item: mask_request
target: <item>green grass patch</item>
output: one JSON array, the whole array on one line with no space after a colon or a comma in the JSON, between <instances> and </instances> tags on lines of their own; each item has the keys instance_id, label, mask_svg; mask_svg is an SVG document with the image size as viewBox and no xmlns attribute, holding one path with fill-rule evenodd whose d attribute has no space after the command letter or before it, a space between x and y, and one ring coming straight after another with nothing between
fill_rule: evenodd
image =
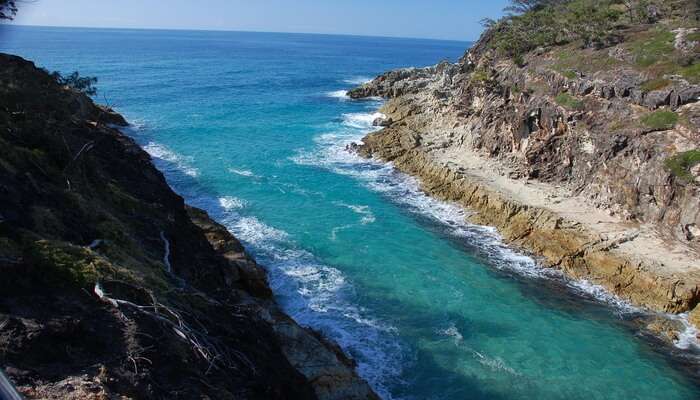
<instances>
[{"instance_id":1,"label":"green grass patch","mask_svg":"<svg viewBox=\"0 0 700 400\"><path fill-rule=\"evenodd\" d=\"M663 130L672 129L678 121L679 118L677 114L670 111L661 110L645 115L641 120L642 123L647 126L656 130Z\"/></svg>"},{"instance_id":2,"label":"green grass patch","mask_svg":"<svg viewBox=\"0 0 700 400\"><path fill-rule=\"evenodd\" d=\"M483 69L477 69L472 73L471 80L473 82L481 83L486 82L490 79L490 75L488 71Z\"/></svg>"},{"instance_id":3,"label":"green grass patch","mask_svg":"<svg viewBox=\"0 0 700 400\"><path fill-rule=\"evenodd\" d=\"M675 34L666 30L659 30L647 38L633 43L631 50L634 56L636 64L642 67L649 67L665 59L674 52L674 44Z\"/></svg>"},{"instance_id":4,"label":"green grass patch","mask_svg":"<svg viewBox=\"0 0 700 400\"><path fill-rule=\"evenodd\" d=\"M567 93L561 93L555 97L556 103L565 108L572 110L580 110L583 106L583 102L579 100Z\"/></svg>"},{"instance_id":5,"label":"green grass patch","mask_svg":"<svg viewBox=\"0 0 700 400\"><path fill-rule=\"evenodd\" d=\"M696 63L694 64L680 69L679 74L692 83L700 83L700 63Z\"/></svg>"},{"instance_id":6,"label":"green grass patch","mask_svg":"<svg viewBox=\"0 0 700 400\"><path fill-rule=\"evenodd\" d=\"M557 60L552 66L552 68L568 78L573 79L577 76L576 71L580 71L584 73L592 73L600 71L608 71L615 67L621 65L619 61L611 57L605 51L597 51L589 49L583 50L573 47L568 47L554 54Z\"/></svg>"},{"instance_id":7,"label":"green grass patch","mask_svg":"<svg viewBox=\"0 0 700 400\"><path fill-rule=\"evenodd\" d=\"M672 83L670 80L662 78L653 79L645 82L641 85L642 91L649 92L662 89L668 86Z\"/></svg>"},{"instance_id":8,"label":"green grass patch","mask_svg":"<svg viewBox=\"0 0 700 400\"><path fill-rule=\"evenodd\" d=\"M680 179L689 183L693 183L694 178L690 171L696 165L700 164L700 150L696 149L677 154L665 160L665 166L673 175Z\"/></svg>"},{"instance_id":9,"label":"green grass patch","mask_svg":"<svg viewBox=\"0 0 700 400\"><path fill-rule=\"evenodd\" d=\"M700 41L700 31L696 31L698 32L694 32L687 35L686 38L689 41Z\"/></svg>"},{"instance_id":10,"label":"green grass patch","mask_svg":"<svg viewBox=\"0 0 700 400\"><path fill-rule=\"evenodd\" d=\"M562 72L561 71L562 75L569 79L573 79L577 78L578 74L574 71L569 69Z\"/></svg>"},{"instance_id":11,"label":"green grass patch","mask_svg":"<svg viewBox=\"0 0 700 400\"><path fill-rule=\"evenodd\" d=\"M41 279L51 286L60 287L76 286L81 287L90 287L98 279L98 269L105 267L105 262L98 259L86 249L63 242L42 240L33 244L31 251L31 259Z\"/></svg>"}]
</instances>

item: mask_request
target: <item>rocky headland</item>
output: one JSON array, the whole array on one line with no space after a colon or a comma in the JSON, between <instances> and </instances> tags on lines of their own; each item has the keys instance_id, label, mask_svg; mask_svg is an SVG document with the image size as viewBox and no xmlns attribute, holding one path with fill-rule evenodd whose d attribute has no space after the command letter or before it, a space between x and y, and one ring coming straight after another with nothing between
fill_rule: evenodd
<instances>
[{"instance_id":1,"label":"rocky headland","mask_svg":"<svg viewBox=\"0 0 700 400\"><path fill-rule=\"evenodd\" d=\"M238 240L203 211L188 206L172 191L145 151L117 129L127 122L112 110L95 104L82 92L59 84L55 77L18 56L0 55L0 282L0 364L25 398L58 399L110 399L115 398L170 399L210 398L225 399L377 399L370 387L356 375L354 363L335 345L313 330L301 327L281 311L273 300L264 269L248 256Z\"/></svg>"},{"instance_id":2,"label":"rocky headland","mask_svg":"<svg viewBox=\"0 0 700 400\"><path fill-rule=\"evenodd\" d=\"M525 13L521 20L494 23L457 63L443 62L433 67L393 70L347 93L354 99L379 96L387 100L380 111L386 116L374 122L379 128L351 150L392 163L399 170L418 177L427 194L457 203L473 212L470 218L476 223L495 226L507 241L539 257L543 265L564 271L568 276L597 284L631 303L658 312L689 315L689 320L700 328L700 83L699 66L700 34L697 2L675 1L645 4L642 16L632 18L623 13L609 29L605 41L591 45L575 38L545 45L532 46L515 55L502 49L507 28L532 15ZM662 329L669 339L676 339L683 326Z\"/></svg>"}]
</instances>

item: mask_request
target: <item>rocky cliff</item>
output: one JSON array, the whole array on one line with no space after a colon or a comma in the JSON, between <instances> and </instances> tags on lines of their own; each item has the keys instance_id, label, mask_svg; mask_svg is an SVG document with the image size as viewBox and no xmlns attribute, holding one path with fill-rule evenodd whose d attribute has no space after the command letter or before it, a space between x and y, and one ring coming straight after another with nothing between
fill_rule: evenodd
<instances>
[{"instance_id":1,"label":"rocky cliff","mask_svg":"<svg viewBox=\"0 0 700 400\"><path fill-rule=\"evenodd\" d=\"M0 277L0 364L26 398L59 399L155 398L280 399L376 399L368 385L355 374L353 362L337 347L312 330L302 328L280 310L272 299L264 269L246 254L240 243L203 211L186 206L182 198L173 192L146 153L114 126L126 124L123 118L109 109L95 105L87 96L58 84L55 78L19 57L0 54Z\"/></svg>"},{"instance_id":2,"label":"rocky cliff","mask_svg":"<svg viewBox=\"0 0 700 400\"><path fill-rule=\"evenodd\" d=\"M434 196L459 203L474 212L473 221L498 227L505 239L541 257L543 264L562 269L571 276L597 283L631 302L660 312L683 313L695 309L700 299L700 139L700 33L696 1L675 1L654 9L642 22L619 23L609 31L614 42L589 47L576 40L533 48L516 57L505 56L495 43L500 25L486 31L458 63L444 62L432 67L391 71L348 93L354 99L378 95L388 100L381 110L387 117L375 122L384 128L367 136L355 150L393 163L398 169L421 178L424 190Z\"/></svg>"}]
</instances>

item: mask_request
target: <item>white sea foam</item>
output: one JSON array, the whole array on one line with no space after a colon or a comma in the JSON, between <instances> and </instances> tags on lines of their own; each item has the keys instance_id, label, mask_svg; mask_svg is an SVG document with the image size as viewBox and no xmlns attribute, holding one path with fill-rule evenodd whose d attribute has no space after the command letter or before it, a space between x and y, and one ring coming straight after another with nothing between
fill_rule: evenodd
<instances>
[{"instance_id":1,"label":"white sea foam","mask_svg":"<svg viewBox=\"0 0 700 400\"><path fill-rule=\"evenodd\" d=\"M376 222L376 218L368 205L356 205L348 204L341 202L334 203L340 206L345 207L351 210L355 213L361 216L360 221L362 225L365 225Z\"/></svg>"},{"instance_id":2,"label":"white sea foam","mask_svg":"<svg viewBox=\"0 0 700 400\"><path fill-rule=\"evenodd\" d=\"M696 350L700 350L700 342L698 339L698 335L700 332L694 325L689 322L688 317L688 313L683 313L683 314L672 316L672 318L680 322L683 326L684 330L679 333L678 338L674 341L675 346L681 349L686 350L694 349Z\"/></svg>"},{"instance_id":3,"label":"white sea foam","mask_svg":"<svg viewBox=\"0 0 700 400\"><path fill-rule=\"evenodd\" d=\"M252 250L259 261L268 268L271 287L280 298L286 312L302 325L311 326L322 331L336 342L358 362L358 371L384 399L392 398L386 386L387 379L398 379L401 373L403 352L395 328L373 317L371 311L358 307L352 303L351 296L354 292L353 286L339 269L318 262L313 254L297 247L288 233L270 226L254 217L241 215L238 208L223 205L239 205L233 199L221 198L218 203L224 208L224 214L219 216L226 227Z\"/></svg>"},{"instance_id":4,"label":"white sea foam","mask_svg":"<svg viewBox=\"0 0 700 400\"><path fill-rule=\"evenodd\" d=\"M237 209L241 209L245 207L246 203L245 201L231 196L227 196L225 197L219 198L219 205L223 208L228 211Z\"/></svg>"},{"instance_id":5,"label":"white sea foam","mask_svg":"<svg viewBox=\"0 0 700 400\"><path fill-rule=\"evenodd\" d=\"M373 127L373 121L378 118L383 118L386 116L384 114L377 112L371 113L349 113L343 114L343 124L349 127L354 128L365 130L371 130Z\"/></svg>"},{"instance_id":6,"label":"white sea foam","mask_svg":"<svg viewBox=\"0 0 700 400\"><path fill-rule=\"evenodd\" d=\"M246 177L254 177L256 176L253 172L249 170L241 169L229 168L228 170L230 173Z\"/></svg>"},{"instance_id":7,"label":"white sea foam","mask_svg":"<svg viewBox=\"0 0 700 400\"><path fill-rule=\"evenodd\" d=\"M154 158L160 159L176 166L182 172L192 177L196 177L200 174L198 170L190 165L192 158L180 155L172 151L165 146L154 142L150 142L142 148Z\"/></svg>"},{"instance_id":8,"label":"white sea foam","mask_svg":"<svg viewBox=\"0 0 700 400\"><path fill-rule=\"evenodd\" d=\"M256 217L240 217L235 223L233 229L238 237L240 239L253 245L262 245L269 241L277 242L285 240L288 236L286 232L273 228L261 222Z\"/></svg>"},{"instance_id":9,"label":"white sea foam","mask_svg":"<svg viewBox=\"0 0 700 400\"><path fill-rule=\"evenodd\" d=\"M343 82L354 86L358 86L367 83L371 82L373 78L364 76L356 76L346 79L344 79Z\"/></svg>"},{"instance_id":10,"label":"white sea foam","mask_svg":"<svg viewBox=\"0 0 700 400\"><path fill-rule=\"evenodd\" d=\"M344 100L349 100L350 98L347 94L347 90L339 90L335 91L328 92L325 94L329 97Z\"/></svg>"},{"instance_id":11,"label":"white sea foam","mask_svg":"<svg viewBox=\"0 0 700 400\"><path fill-rule=\"evenodd\" d=\"M455 345L459 345L463 340L463 336L459 331L454 324L451 324L448 328L440 330L438 330L438 333L444 336L445 336L449 337L453 339L455 343Z\"/></svg>"},{"instance_id":12,"label":"white sea foam","mask_svg":"<svg viewBox=\"0 0 700 400\"><path fill-rule=\"evenodd\" d=\"M477 359L481 364L486 366L496 372L503 371L516 376L522 375L510 367L499 357L492 358L485 355L481 353L474 351L474 353Z\"/></svg>"},{"instance_id":13,"label":"white sea foam","mask_svg":"<svg viewBox=\"0 0 700 400\"><path fill-rule=\"evenodd\" d=\"M343 121L334 131L325 133L316 138L317 148L300 152L291 160L298 164L324 167L336 173L350 176L362 182L366 187L383 194L395 202L424 217L430 218L445 227L445 232L469 243L496 268L510 271L535 279L553 279L563 283L573 291L593 298L614 308L620 315L644 313L644 311L608 291L603 287L584 280L570 280L559 270L542 267L535 259L506 245L495 228L471 224L466 221L468 214L461 206L437 200L426 195L420 188L419 182L415 178L399 172L390 163L362 158L346 150L348 144L360 142L365 135L373 129L372 122L383 114L376 112L342 114ZM695 348L700 349L700 342L697 338L698 330L688 323L687 319L666 313L665 317L673 319L679 318L685 328L675 343L678 348L684 349Z\"/></svg>"}]
</instances>

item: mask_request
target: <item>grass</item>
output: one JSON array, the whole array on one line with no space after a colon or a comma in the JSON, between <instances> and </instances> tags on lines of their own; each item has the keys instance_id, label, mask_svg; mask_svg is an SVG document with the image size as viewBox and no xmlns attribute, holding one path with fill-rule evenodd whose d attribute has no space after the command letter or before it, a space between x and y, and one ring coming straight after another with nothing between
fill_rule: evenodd
<instances>
[{"instance_id":1,"label":"grass","mask_svg":"<svg viewBox=\"0 0 700 400\"><path fill-rule=\"evenodd\" d=\"M472 73L471 80L472 82L476 82L481 83L486 82L490 79L490 75L488 71L483 69L477 69Z\"/></svg>"},{"instance_id":2,"label":"grass","mask_svg":"<svg viewBox=\"0 0 700 400\"><path fill-rule=\"evenodd\" d=\"M692 83L700 83L700 62L694 64L687 67L682 68L677 72Z\"/></svg>"},{"instance_id":3,"label":"grass","mask_svg":"<svg viewBox=\"0 0 700 400\"><path fill-rule=\"evenodd\" d=\"M574 79L578 76L576 72L570 69L562 72L562 75L569 79Z\"/></svg>"},{"instance_id":4,"label":"grass","mask_svg":"<svg viewBox=\"0 0 700 400\"><path fill-rule=\"evenodd\" d=\"M592 73L600 71L607 71L619 65L620 62L609 56L606 51L599 51L588 49L584 50L580 49L575 46L566 46L565 48L555 53L556 61L552 66L553 69L570 79L573 79L577 77L576 71L580 71L584 73Z\"/></svg>"},{"instance_id":5,"label":"grass","mask_svg":"<svg viewBox=\"0 0 700 400\"><path fill-rule=\"evenodd\" d=\"M696 31L698 32L694 32L687 35L686 38L689 41L700 41L700 31Z\"/></svg>"},{"instance_id":6,"label":"grass","mask_svg":"<svg viewBox=\"0 0 700 400\"><path fill-rule=\"evenodd\" d=\"M631 52L634 56L636 64L641 67L649 67L665 59L674 52L674 44L675 34L667 30L658 30L649 37L638 41L632 44Z\"/></svg>"},{"instance_id":7,"label":"grass","mask_svg":"<svg viewBox=\"0 0 700 400\"><path fill-rule=\"evenodd\" d=\"M582 101L579 100L567 93L561 93L555 97L556 103L565 108L572 110L576 110L581 109L583 105Z\"/></svg>"},{"instance_id":8,"label":"grass","mask_svg":"<svg viewBox=\"0 0 700 400\"><path fill-rule=\"evenodd\" d=\"M665 130L672 129L677 123L679 118L677 114L671 111L659 110L644 116L640 121L646 126L656 130Z\"/></svg>"},{"instance_id":9,"label":"grass","mask_svg":"<svg viewBox=\"0 0 700 400\"><path fill-rule=\"evenodd\" d=\"M644 82L641 86L642 90L646 92L650 92L664 88L668 86L672 83L670 80L663 78L654 79Z\"/></svg>"},{"instance_id":10,"label":"grass","mask_svg":"<svg viewBox=\"0 0 700 400\"><path fill-rule=\"evenodd\" d=\"M696 149L677 154L665 160L665 166L674 176L686 182L691 183L695 180L689 170L700 163L700 150Z\"/></svg>"}]
</instances>

